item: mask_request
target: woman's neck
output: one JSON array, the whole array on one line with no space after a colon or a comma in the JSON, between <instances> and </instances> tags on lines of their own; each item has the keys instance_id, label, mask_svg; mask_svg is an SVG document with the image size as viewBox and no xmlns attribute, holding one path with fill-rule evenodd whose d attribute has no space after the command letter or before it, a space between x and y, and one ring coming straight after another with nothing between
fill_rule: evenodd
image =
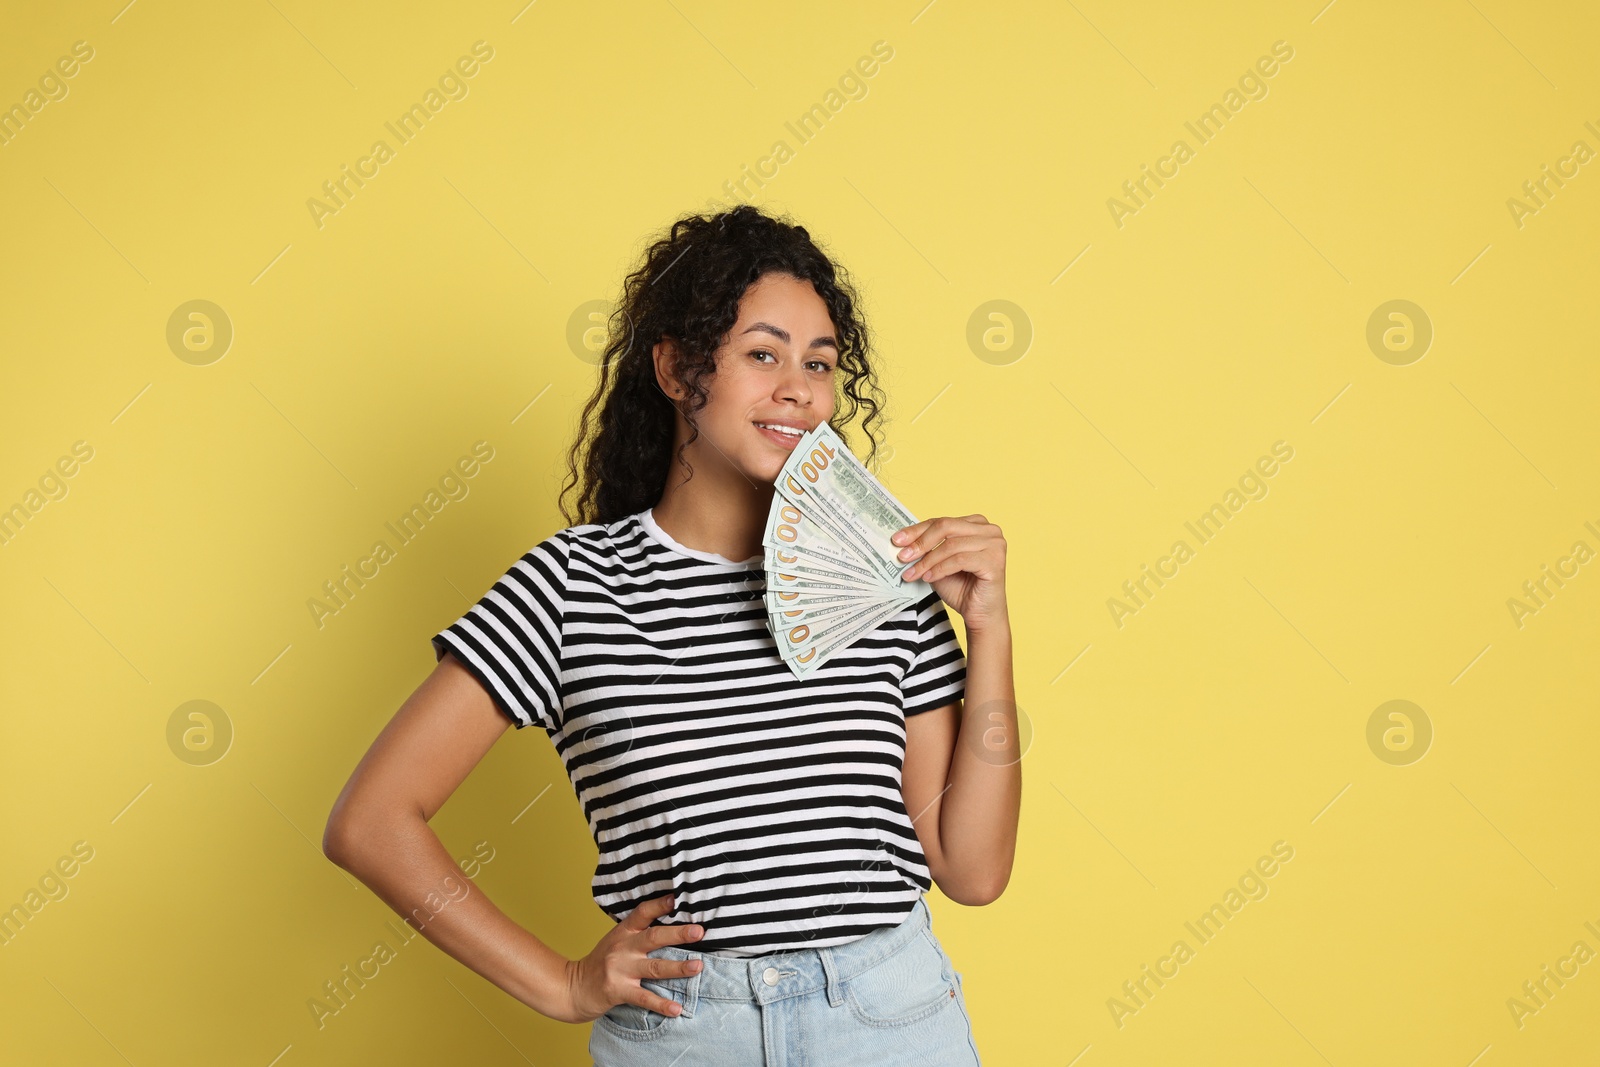
<instances>
[{"instance_id":1,"label":"woman's neck","mask_svg":"<svg viewBox=\"0 0 1600 1067\"><path fill-rule=\"evenodd\" d=\"M709 470L698 468L694 478L686 482L671 476L661 499L651 510L656 523L677 542L691 549L713 553L735 561L749 560L763 551L764 528L774 490L771 485L755 485L736 478L737 484L714 485Z\"/></svg>"}]
</instances>

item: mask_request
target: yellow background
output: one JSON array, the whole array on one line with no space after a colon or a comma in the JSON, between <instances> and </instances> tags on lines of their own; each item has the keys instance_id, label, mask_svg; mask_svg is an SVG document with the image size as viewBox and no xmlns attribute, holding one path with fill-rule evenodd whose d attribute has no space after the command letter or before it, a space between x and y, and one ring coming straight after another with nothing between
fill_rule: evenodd
<instances>
[{"instance_id":1,"label":"yellow background","mask_svg":"<svg viewBox=\"0 0 1600 1067\"><path fill-rule=\"evenodd\" d=\"M1506 1002L1600 927L1595 706L1600 563L1590 561L1520 627L1506 602L1600 527L1594 304L1600 165L1592 161L1519 227L1506 203L1600 126L1595 13L1580 3L1266 4L807 5L776 10L712 3L383 5L111 3L8 13L0 40L0 104L17 103L78 39L95 54L0 152L6 238L0 262L0 507L19 503L80 439L94 454L0 551L4 831L0 906L11 907L79 840L95 854L0 952L8 1063L583 1063L587 1029L539 1017L418 937L319 1031L306 1004L399 920L318 850L328 808L370 740L434 664L428 641L561 520L554 497L592 365L567 339L575 311L610 299L647 238L683 211L702 210L783 139L792 152L753 198L806 224L862 284L894 419L882 478L919 517L983 511L1007 533L1019 700L1030 725L1019 857L1006 894L982 910L930 896L936 928L962 975L988 1064L1559 1064L1583 1062L1600 1037L1600 962L1590 962L1519 1028ZM608 923L588 896L594 849L559 762L537 733L508 733L433 823L455 857L490 843L477 885L567 956L587 953ZM481 439L495 457L344 609L318 626L306 604ZM495 50L467 87L319 229L306 205L480 39ZM1399 298L1420 306L1435 331L1430 349L1404 366L1380 360L1365 338L1374 309ZM235 332L223 358L197 367L167 346L168 318L195 298L221 306ZM217 704L235 732L224 759L195 767L168 747L168 720L191 699ZM1414 701L1434 730L1422 759L1394 766L1367 745L1368 718L1390 699ZM1279 840L1295 853L1209 945L1185 931ZM1184 130L1279 40L1294 53L1208 145ZM1185 531L1279 440L1295 452L1208 545ZM1106 203L1182 137L1196 154L1120 228ZM894 51L806 144L788 129L882 40ZM993 299L1015 304L1033 335L1028 350L975 351L968 321ZM1183 537L1196 554L1120 627L1106 603ZM1195 956L1120 1027L1106 1003L1182 938Z\"/></svg>"}]
</instances>

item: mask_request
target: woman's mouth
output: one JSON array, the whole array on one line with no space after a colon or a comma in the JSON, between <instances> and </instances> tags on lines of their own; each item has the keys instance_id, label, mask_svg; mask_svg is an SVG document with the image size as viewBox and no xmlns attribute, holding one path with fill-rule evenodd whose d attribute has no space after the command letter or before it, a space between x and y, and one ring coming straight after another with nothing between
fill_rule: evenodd
<instances>
[{"instance_id":1,"label":"woman's mouth","mask_svg":"<svg viewBox=\"0 0 1600 1067\"><path fill-rule=\"evenodd\" d=\"M785 427L781 429L774 428L776 424L754 423L759 432L771 442L791 452L805 432L797 428Z\"/></svg>"}]
</instances>

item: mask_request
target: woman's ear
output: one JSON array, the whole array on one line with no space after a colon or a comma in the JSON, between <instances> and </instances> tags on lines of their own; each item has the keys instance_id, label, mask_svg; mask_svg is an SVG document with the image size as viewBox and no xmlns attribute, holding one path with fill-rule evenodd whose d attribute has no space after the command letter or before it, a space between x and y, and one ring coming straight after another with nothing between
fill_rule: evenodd
<instances>
[{"instance_id":1,"label":"woman's ear","mask_svg":"<svg viewBox=\"0 0 1600 1067\"><path fill-rule=\"evenodd\" d=\"M677 367L679 352L675 339L665 336L653 346L652 355L658 387L670 398L681 398L683 391L677 377Z\"/></svg>"}]
</instances>

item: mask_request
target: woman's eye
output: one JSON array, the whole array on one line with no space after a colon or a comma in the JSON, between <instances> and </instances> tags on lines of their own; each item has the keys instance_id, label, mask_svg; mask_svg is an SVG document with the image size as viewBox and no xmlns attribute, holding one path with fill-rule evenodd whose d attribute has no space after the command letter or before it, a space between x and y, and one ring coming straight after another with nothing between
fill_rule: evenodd
<instances>
[{"instance_id":1,"label":"woman's eye","mask_svg":"<svg viewBox=\"0 0 1600 1067\"><path fill-rule=\"evenodd\" d=\"M817 368L823 373L830 373L835 369L833 365L824 360L814 360L808 362L808 366ZM754 350L749 354L754 358L759 358L765 356L772 357L775 362L777 358L771 351L764 350Z\"/></svg>"}]
</instances>

